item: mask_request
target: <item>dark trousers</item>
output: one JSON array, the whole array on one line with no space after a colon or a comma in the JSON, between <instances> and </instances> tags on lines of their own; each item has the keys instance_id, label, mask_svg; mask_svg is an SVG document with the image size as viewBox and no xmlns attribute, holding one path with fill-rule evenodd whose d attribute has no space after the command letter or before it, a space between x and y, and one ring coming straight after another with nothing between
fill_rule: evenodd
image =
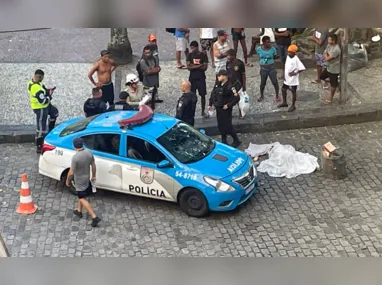
<instances>
[{"instance_id":1,"label":"dark trousers","mask_svg":"<svg viewBox=\"0 0 382 285\"><path fill-rule=\"evenodd\" d=\"M56 120L58 116L59 113L57 108L51 104L50 104L45 108L39 109L35 109L33 110L36 115L36 143L41 144L41 140L43 140L47 133L51 131L55 126ZM47 130L47 121L49 121L48 131ZM49 120L48 119L49 116Z\"/></svg>"},{"instance_id":2,"label":"dark trousers","mask_svg":"<svg viewBox=\"0 0 382 285\"><path fill-rule=\"evenodd\" d=\"M233 139L234 141L238 141L238 138L235 130L234 129L232 122L232 108L225 110L221 108L216 108L216 112L218 127L219 131L221 135L221 142L227 144L227 136L230 135Z\"/></svg>"},{"instance_id":3,"label":"dark trousers","mask_svg":"<svg viewBox=\"0 0 382 285\"><path fill-rule=\"evenodd\" d=\"M102 95L101 100L106 103L108 102L110 106L114 104L114 87L113 82L111 82L102 86Z\"/></svg>"}]
</instances>

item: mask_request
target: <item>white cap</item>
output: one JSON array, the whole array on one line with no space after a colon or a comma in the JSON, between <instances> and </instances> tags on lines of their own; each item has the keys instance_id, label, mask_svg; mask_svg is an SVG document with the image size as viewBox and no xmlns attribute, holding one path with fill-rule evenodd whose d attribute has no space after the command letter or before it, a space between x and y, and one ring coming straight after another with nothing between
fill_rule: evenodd
<instances>
[{"instance_id":1,"label":"white cap","mask_svg":"<svg viewBox=\"0 0 382 285\"><path fill-rule=\"evenodd\" d=\"M139 78L134 74L128 74L126 77L126 84L128 83L132 84L133 83L137 83L139 82Z\"/></svg>"}]
</instances>

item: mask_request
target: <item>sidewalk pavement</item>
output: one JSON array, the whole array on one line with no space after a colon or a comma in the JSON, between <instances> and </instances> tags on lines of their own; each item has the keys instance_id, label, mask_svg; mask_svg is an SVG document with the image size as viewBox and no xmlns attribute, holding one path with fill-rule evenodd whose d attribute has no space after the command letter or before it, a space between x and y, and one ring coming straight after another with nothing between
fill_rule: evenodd
<instances>
[{"instance_id":1,"label":"sidewalk pavement","mask_svg":"<svg viewBox=\"0 0 382 285\"><path fill-rule=\"evenodd\" d=\"M293 113L278 109L274 99L274 90L269 79L265 91L265 101L258 104L260 76L258 63L254 62L255 67L247 67L247 92L250 97L250 112L244 120L238 120L238 107L234 107L234 121L240 132L259 132L311 127L382 120L382 98L379 94L382 84L379 79L382 69L382 59L377 59L369 62L368 67L353 72L348 75L348 101L342 105L338 104L338 92L333 102L329 107L322 102L329 92L323 89L322 85L312 84L311 80L316 77L314 69L308 69L300 75L300 84L298 95L297 110ZM59 122L75 117L83 116L83 103L90 95L92 86L87 77L88 71L92 65L85 63L49 63L21 64L2 64L0 71L0 77L4 82L0 86L0 91L6 111L0 113L0 142L22 142L33 141L35 128L34 123L35 117L30 108L28 96L26 89L26 83L31 77L35 69L40 68L44 70L46 75L44 83L49 87L58 86L54 95L53 104L59 108ZM180 83L182 79L188 79L189 72L185 70L178 70L174 61L161 62L161 67L159 95L165 102L157 105L156 112L174 115L177 100L181 94ZM217 133L216 124L216 118L201 119L200 103L198 102L196 114L196 127L203 127L207 133L212 135ZM124 85L124 78L127 73L136 73L135 62L128 66L117 69L114 77ZM210 66L207 72L208 100L215 80L214 70ZM287 94L290 103L291 94ZM120 86L116 82L116 90ZM279 80L280 88L283 82Z\"/></svg>"}]
</instances>

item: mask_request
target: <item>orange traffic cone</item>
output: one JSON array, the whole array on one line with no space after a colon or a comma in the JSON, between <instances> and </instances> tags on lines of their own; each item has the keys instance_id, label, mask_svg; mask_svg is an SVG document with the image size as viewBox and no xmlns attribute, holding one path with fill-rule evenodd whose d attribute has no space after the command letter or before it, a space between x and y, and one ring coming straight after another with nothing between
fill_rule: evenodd
<instances>
[{"instance_id":1,"label":"orange traffic cone","mask_svg":"<svg viewBox=\"0 0 382 285\"><path fill-rule=\"evenodd\" d=\"M20 194L20 202L19 206L16 211L17 213L22 214L31 214L35 213L38 208L33 202L30 189L29 186L27 174L23 173L25 174L22 174L22 180Z\"/></svg>"}]
</instances>

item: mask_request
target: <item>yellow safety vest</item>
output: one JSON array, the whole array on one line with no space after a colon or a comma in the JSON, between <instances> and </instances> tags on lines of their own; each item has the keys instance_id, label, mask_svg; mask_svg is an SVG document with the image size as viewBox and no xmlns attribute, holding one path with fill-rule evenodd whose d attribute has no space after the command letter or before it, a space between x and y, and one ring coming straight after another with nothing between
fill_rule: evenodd
<instances>
[{"instance_id":1,"label":"yellow safety vest","mask_svg":"<svg viewBox=\"0 0 382 285\"><path fill-rule=\"evenodd\" d=\"M38 100L36 96L37 93L41 91L42 91L44 95L46 95L46 91L43 87L42 83L37 83L32 81L34 80L30 80L27 84L28 92L30 96L30 100L31 108L34 109L42 109L47 107L50 103L51 102L49 102L45 104L41 104Z\"/></svg>"}]
</instances>

